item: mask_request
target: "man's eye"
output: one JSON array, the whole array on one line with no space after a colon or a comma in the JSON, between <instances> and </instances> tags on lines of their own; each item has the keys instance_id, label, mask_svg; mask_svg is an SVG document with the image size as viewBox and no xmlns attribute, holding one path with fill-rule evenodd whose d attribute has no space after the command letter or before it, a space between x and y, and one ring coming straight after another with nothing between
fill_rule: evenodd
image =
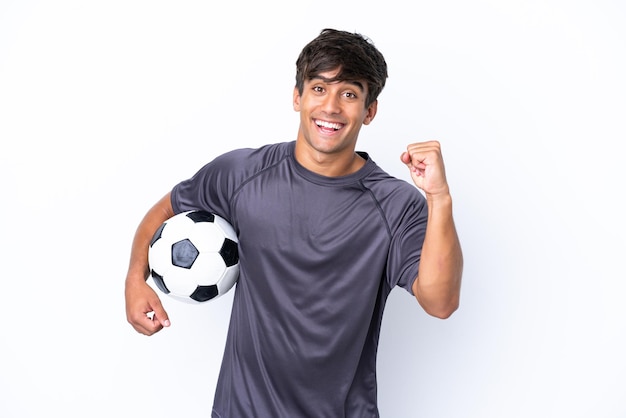
<instances>
[{"instance_id":1,"label":"man's eye","mask_svg":"<svg viewBox=\"0 0 626 418\"><path fill-rule=\"evenodd\" d=\"M314 86L313 89L313 91L318 92L323 92L323 88L319 86Z\"/></svg>"},{"instance_id":2,"label":"man's eye","mask_svg":"<svg viewBox=\"0 0 626 418\"><path fill-rule=\"evenodd\" d=\"M347 92L343 94L348 98L354 99L357 98L356 94L352 92Z\"/></svg>"}]
</instances>

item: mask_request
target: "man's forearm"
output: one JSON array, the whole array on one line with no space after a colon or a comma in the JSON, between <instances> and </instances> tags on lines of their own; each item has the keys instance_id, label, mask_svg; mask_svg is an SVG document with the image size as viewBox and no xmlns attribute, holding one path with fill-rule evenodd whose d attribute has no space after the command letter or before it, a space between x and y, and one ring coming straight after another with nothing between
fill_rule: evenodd
<instances>
[{"instance_id":1,"label":"man's forearm","mask_svg":"<svg viewBox=\"0 0 626 418\"><path fill-rule=\"evenodd\" d=\"M441 318L447 318L459 307L461 282L463 266L463 255L452 215L452 198L448 195L448 197L429 200L429 216L425 239L423 245L418 276L413 286L414 293L418 301L427 313L433 316Z\"/></svg>"}]
</instances>

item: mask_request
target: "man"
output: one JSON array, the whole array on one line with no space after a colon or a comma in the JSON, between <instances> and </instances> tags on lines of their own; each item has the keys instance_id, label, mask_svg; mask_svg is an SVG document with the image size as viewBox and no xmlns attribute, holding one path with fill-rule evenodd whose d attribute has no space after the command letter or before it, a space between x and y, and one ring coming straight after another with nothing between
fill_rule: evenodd
<instances>
[{"instance_id":1,"label":"man","mask_svg":"<svg viewBox=\"0 0 626 418\"><path fill-rule=\"evenodd\" d=\"M136 330L148 336L171 324L158 298L145 281L148 275L147 250L150 238L159 225L174 214L188 210L201 209L218 214L231 222L239 236L240 276L235 291L231 321L211 416L220 418L263 417L377 417L376 354L384 306L391 289L397 285L412 293L427 313L445 319L458 309L462 270L462 253L453 221L452 203L438 141L414 143L399 157L406 164L417 187L388 175L363 152L355 152L359 130L373 120L377 111L377 98L386 83L387 67L383 56L369 40L356 33L326 29L303 49L297 61L293 105L300 114L300 125L295 141L231 151L206 164L193 177L178 184L149 210L136 231L126 283L127 318Z\"/></svg>"}]
</instances>

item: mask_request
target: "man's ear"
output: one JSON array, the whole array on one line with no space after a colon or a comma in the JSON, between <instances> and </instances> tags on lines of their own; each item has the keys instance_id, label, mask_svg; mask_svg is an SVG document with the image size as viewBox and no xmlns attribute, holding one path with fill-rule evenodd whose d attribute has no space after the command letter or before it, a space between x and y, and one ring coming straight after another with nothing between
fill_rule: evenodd
<instances>
[{"instance_id":1,"label":"man's ear","mask_svg":"<svg viewBox=\"0 0 626 418\"><path fill-rule=\"evenodd\" d=\"M376 100L372 104L371 103L367 109L367 112L363 121L363 124L366 125L370 124L371 122L374 118L377 112L377 107L378 101Z\"/></svg>"},{"instance_id":2,"label":"man's ear","mask_svg":"<svg viewBox=\"0 0 626 418\"><path fill-rule=\"evenodd\" d=\"M297 87L294 87L293 98L293 107L295 111L299 112L300 110L300 97L301 97Z\"/></svg>"}]
</instances>

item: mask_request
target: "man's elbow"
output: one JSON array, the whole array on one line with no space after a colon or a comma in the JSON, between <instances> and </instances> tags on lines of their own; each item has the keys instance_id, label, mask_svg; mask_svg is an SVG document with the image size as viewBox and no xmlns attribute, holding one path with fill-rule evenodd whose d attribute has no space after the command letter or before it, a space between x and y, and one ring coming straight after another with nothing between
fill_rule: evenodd
<instances>
[{"instance_id":1,"label":"man's elbow","mask_svg":"<svg viewBox=\"0 0 626 418\"><path fill-rule=\"evenodd\" d=\"M439 319L445 320L452 316L452 315L458 308L458 303L456 306L452 306L444 308L428 311L426 312L430 315Z\"/></svg>"},{"instance_id":2,"label":"man's elbow","mask_svg":"<svg viewBox=\"0 0 626 418\"><path fill-rule=\"evenodd\" d=\"M421 304L426 313L436 318L444 320L449 318L459 307L459 298L452 298L454 299L444 302L446 303L428 304Z\"/></svg>"}]
</instances>

